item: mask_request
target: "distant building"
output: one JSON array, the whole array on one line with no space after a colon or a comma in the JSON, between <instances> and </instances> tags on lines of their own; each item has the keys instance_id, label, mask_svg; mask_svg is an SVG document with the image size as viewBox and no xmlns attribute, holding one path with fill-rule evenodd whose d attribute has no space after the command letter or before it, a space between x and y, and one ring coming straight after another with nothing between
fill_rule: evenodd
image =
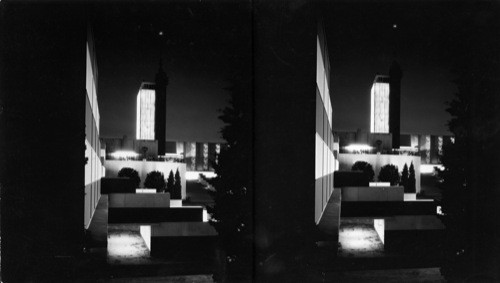
<instances>
[{"instance_id":1,"label":"distant building","mask_svg":"<svg viewBox=\"0 0 500 283\"><path fill-rule=\"evenodd\" d=\"M136 139L141 140L155 140L155 105L156 101L155 88L155 84L148 82L142 82L137 95L136 132Z\"/></svg>"},{"instance_id":2,"label":"distant building","mask_svg":"<svg viewBox=\"0 0 500 283\"><path fill-rule=\"evenodd\" d=\"M399 140L400 140L400 144L399 148L395 148L392 144L393 139L391 134L387 134L367 133L359 130L357 131L348 131L338 132L334 133L339 137L339 147L341 153L353 152L349 145L365 145L369 147L369 149L358 150L354 149L354 152L360 153L378 153L387 154L410 155L421 156L421 164L440 164L439 156L442 154L443 146L444 145L453 141L453 137L449 135L409 134L401 134Z\"/></svg>"},{"instance_id":3,"label":"distant building","mask_svg":"<svg viewBox=\"0 0 500 283\"><path fill-rule=\"evenodd\" d=\"M212 161L217 162L217 156L220 152L221 148L225 146L225 143L215 142L185 141L166 141L164 144L166 154L162 155L165 160L175 160L185 162L187 172L196 171L213 171ZM106 150L106 159L117 159L112 154L120 151L131 151L138 154L130 159L139 160L145 159L150 160L158 160L158 143L154 140L134 140L125 136L122 138L102 138L101 141L105 146Z\"/></svg>"},{"instance_id":4,"label":"distant building","mask_svg":"<svg viewBox=\"0 0 500 283\"><path fill-rule=\"evenodd\" d=\"M395 60L390 67L389 76L381 75L377 75L374 80L371 90L370 133L388 134L392 134L392 148L399 148L400 122L400 109L401 83L402 73L401 69Z\"/></svg>"},{"instance_id":5,"label":"distant building","mask_svg":"<svg viewBox=\"0 0 500 283\"><path fill-rule=\"evenodd\" d=\"M166 138L166 88L168 84L168 78L163 68L161 58L158 72L155 77L155 83L147 82L142 82L137 97L136 130L136 140L157 140L157 155L161 156L165 155L165 147L164 142Z\"/></svg>"}]
</instances>

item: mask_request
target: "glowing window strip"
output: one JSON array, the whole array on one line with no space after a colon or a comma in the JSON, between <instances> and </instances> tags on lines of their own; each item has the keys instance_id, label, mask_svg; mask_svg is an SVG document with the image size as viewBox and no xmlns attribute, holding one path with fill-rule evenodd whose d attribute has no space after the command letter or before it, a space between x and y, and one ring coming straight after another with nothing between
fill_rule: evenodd
<instances>
[{"instance_id":1,"label":"glowing window strip","mask_svg":"<svg viewBox=\"0 0 500 283\"><path fill-rule=\"evenodd\" d=\"M148 89L140 89L138 94L137 119L138 134L137 139L146 140L154 140L155 136L154 127L155 129L155 91Z\"/></svg>"},{"instance_id":2,"label":"glowing window strip","mask_svg":"<svg viewBox=\"0 0 500 283\"><path fill-rule=\"evenodd\" d=\"M389 133L389 102L390 104L389 95L389 83L373 83L371 91L371 118L370 131L373 133Z\"/></svg>"}]
</instances>

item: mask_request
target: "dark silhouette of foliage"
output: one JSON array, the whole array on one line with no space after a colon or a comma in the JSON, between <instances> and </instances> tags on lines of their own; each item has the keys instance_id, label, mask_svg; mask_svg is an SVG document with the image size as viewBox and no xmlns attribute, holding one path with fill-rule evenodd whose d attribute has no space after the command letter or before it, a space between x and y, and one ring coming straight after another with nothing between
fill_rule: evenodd
<instances>
[{"instance_id":1,"label":"dark silhouette of foliage","mask_svg":"<svg viewBox=\"0 0 500 283\"><path fill-rule=\"evenodd\" d=\"M165 192L166 186L166 184L164 176L162 172L158 171L153 171L149 173L148 173L145 180L144 185L147 188L154 188L159 192Z\"/></svg>"},{"instance_id":2,"label":"dark silhouette of foliage","mask_svg":"<svg viewBox=\"0 0 500 283\"><path fill-rule=\"evenodd\" d=\"M231 93L231 98L227 107L223 109L220 118L225 124L221 131L222 137L226 142L226 146L222 146L216 162L212 162L217 177L210 179L206 179L215 190L212 194L215 202L214 206L206 208L212 217L211 223L218 232L221 247L226 255L224 259L226 267L224 272L220 276L234 280L240 280L235 278L251 279L254 256L253 251L253 193L252 170L252 132L251 105L251 76L241 75L235 75L232 81L233 85L228 89Z\"/></svg>"},{"instance_id":3,"label":"dark silhouette of foliage","mask_svg":"<svg viewBox=\"0 0 500 283\"><path fill-rule=\"evenodd\" d=\"M375 174L372 165L367 162L363 161L356 161L353 165L351 169L353 171L362 171L367 177L369 181L373 181L374 180L374 176Z\"/></svg>"},{"instance_id":4,"label":"dark silhouette of foliage","mask_svg":"<svg viewBox=\"0 0 500 283\"><path fill-rule=\"evenodd\" d=\"M177 168L175 175L175 180L174 184L173 189L171 192L172 196L172 199L182 199L182 187L180 174L178 169Z\"/></svg>"},{"instance_id":5,"label":"dark silhouette of foliage","mask_svg":"<svg viewBox=\"0 0 500 283\"><path fill-rule=\"evenodd\" d=\"M166 192L170 192L172 195L172 193L174 190L174 185L175 183L173 171L171 170L167 179ZM173 196L170 197L173 199Z\"/></svg>"},{"instance_id":6,"label":"dark silhouette of foliage","mask_svg":"<svg viewBox=\"0 0 500 283\"><path fill-rule=\"evenodd\" d=\"M500 150L498 144L500 137L500 80L500 57L498 52L490 52L500 48L500 24L498 20L498 3L482 11L482 16L458 26L461 35L454 40L460 43L460 48L455 49L452 57L461 59L455 61L453 72L457 89L454 99L448 103L447 112L451 114L451 119L448 123L449 130L454 134L454 142L444 144L441 159L444 169L438 173L442 181L440 186L442 193L442 220L446 227L443 252L445 259L440 271L449 282L496 282L500 280L499 266L500 258L500 237L498 237L500 212L498 211L500 180L497 176L500 171Z\"/></svg>"},{"instance_id":7,"label":"dark silhouette of foliage","mask_svg":"<svg viewBox=\"0 0 500 283\"><path fill-rule=\"evenodd\" d=\"M401 180L400 185L404 186L404 192L407 193L409 192L409 188L408 184L409 178L409 173L407 164L405 163L404 167L403 168L401 176Z\"/></svg>"},{"instance_id":8,"label":"dark silhouette of foliage","mask_svg":"<svg viewBox=\"0 0 500 283\"><path fill-rule=\"evenodd\" d=\"M380 171L378 177L378 181L381 182L390 182L391 186L393 186L399 184L400 180L400 175L397 166L390 164L383 166Z\"/></svg>"},{"instance_id":9,"label":"dark silhouette of foliage","mask_svg":"<svg viewBox=\"0 0 500 283\"><path fill-rule=\"evenodd\" d=\"M126 167L125 167L121 169L120 170L118 173L118 177L127 177L133 180L134 182L135 187L138 188L140 184L140 178L138 172L132 168Z\"/></svg>"},{"instance_id":10,"label":"dark silhouette of foliage","mask_svg":"<svg viewBox=\"0 0 500 283\"><path fill-rule=\"evenodd\" d=\"M407 186L408 184L408 192L411 193L415 193L416 191L416 179L414 166L412 162L409 168L409 174L408 181Z\"/></svg>"}]
</instances>

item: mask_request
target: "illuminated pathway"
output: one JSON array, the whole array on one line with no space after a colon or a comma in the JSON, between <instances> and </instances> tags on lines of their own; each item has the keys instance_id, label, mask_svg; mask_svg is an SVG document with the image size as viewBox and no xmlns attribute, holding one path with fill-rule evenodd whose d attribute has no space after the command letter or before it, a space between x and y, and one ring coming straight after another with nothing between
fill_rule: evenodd
<instances>
[{"instance_id":1,"label":"illuminated pathway","mask_svg":"<svg viewBox=\"0 0 500 283\"><path fill-rule=\"evenodd\" d=\"M376 257L384 255L384 247L379 237L372 224L365 220L361 219L341 219L341 222L339 234L339 240L341 247L338 254L342 257Z\"/></svg>"}]
</instances>

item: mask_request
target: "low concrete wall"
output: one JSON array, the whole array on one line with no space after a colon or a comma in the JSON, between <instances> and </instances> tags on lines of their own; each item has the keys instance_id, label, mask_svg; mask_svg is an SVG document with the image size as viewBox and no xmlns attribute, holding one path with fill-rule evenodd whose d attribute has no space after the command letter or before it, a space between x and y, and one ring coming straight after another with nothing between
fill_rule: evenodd
<instances>
[{"instance_id":1,"label":"low concrete wall","mask_svg":"<svg viewBox=\"0 0 500 283\"><path fill-rule=\"evenodd\" d=\"M357 154L341 153L338 158L339 162L339 171L350 171L353 164L357 161L363 161L367 162L371 164L374 170L375 174L375 180L376 180L382 166L389 164L392 164L398 166L399 171L402 172L405 162L409 168L412 161L414 166L415 171L416 185L416 193L420 192L421 187L420 172L420 156L393 155L375 154Z\"/></svg>"},{"instance_id":2,"label":"low concrete wall","mask_svg":"<svg viewBox=\"0 0 500 283\"><path fill-rule=\"evenodd\" d=\"M132 180L128 178L108 177L106 177L101 179L101 193L103 194L118 193L135 193L135 186Z\"/></svg>"},{"instance_id":3,"label":"low concrete wall","mask_svg":"<svg viewBox=\"0 0 500 283\"><path fill-rule=\"evenodd\" d=\"M388 201L387 202L373 201L343 202L342 204L341 217L369 217L382 216L405 215L436 215L436 209L437 203L433 201L420 201Z\"/></svg>"},{"instance_id":4,"label":"low concrete wall","mask_svg":"<svg viewBox=\"0 0 500 283\"><path fill-rule=\"evenodd\" d=\"M144 182L148 173L154 171L159 171L163 173L166 180L168 177L171 170L175 174L178 169L181 178L182 192L182 199L186 198L186 163L167 162L153 161L149 161L113 160L105 160L104 165L106 169L106 176L112 177L116 177L120 169L127 167L133 168L134 170L138 171L141 181L140 186L143 187L144 186Z\"/></svg>"},{"instance_id":5,"label":"low concrete wall","mask_svg":"<svg viewBox=\"0 0 500 283\"><path fill-rule=\"evenodd\" d=\"M178 258L179 256L192 259L195 257L213 257L214 255L217 237L217 233L214 227L208 223L202 222L179 222L175 223L169 222L150 226L150 230L141 228L141 235L149 245L152 256L166 258ZM149 239L145 239L149 236Z\"/></svg>"},{"instance_id":6,"label":"low concrete wall","mask_svg":"<svg viewBox=\"0 0 500 283\"><path fill-rule=\"evenodd\" d=\"M390 187L342 187L342 202L371 201L383 202L392 201L404 201L404 187L400 186L394 186Z\"/></svg>"},{"instance_id":7,"label":"low concrete wall","mask_svg":"<svg viewBox=\"0 0 500 283\"><path fill-rule=\"evenodd\" d=\"M121 207L109 208L108 217L108 223L149 223L172 222L203 222L203 207L159 207L141 208Z\"/></svg>"},{"instance_id":8,"label":"low concrete wall","mask_svg":"<svg viewBox=\"0 0 500 283\"><path fill-rule=\"evenodd\" d=\"M390 252L394 251L395 252L411 255L415 257L424 256L434 252L442 250L445 228L441 221L436 216L424 215L420 215L416 216L398 216L390 217L385 219L384 244L384 249Z\"/></svg>"},{"instance_id":9,"label":"low concrete wall","mask_svg":"<svg viewBox=\"0 0 500 283\"><path fill-rule=\"evenodd\" d=\"M150 194L114 194L109 194L109 208L166 208L170 207L170 193Z\"/></svg>"}]
</instances>

